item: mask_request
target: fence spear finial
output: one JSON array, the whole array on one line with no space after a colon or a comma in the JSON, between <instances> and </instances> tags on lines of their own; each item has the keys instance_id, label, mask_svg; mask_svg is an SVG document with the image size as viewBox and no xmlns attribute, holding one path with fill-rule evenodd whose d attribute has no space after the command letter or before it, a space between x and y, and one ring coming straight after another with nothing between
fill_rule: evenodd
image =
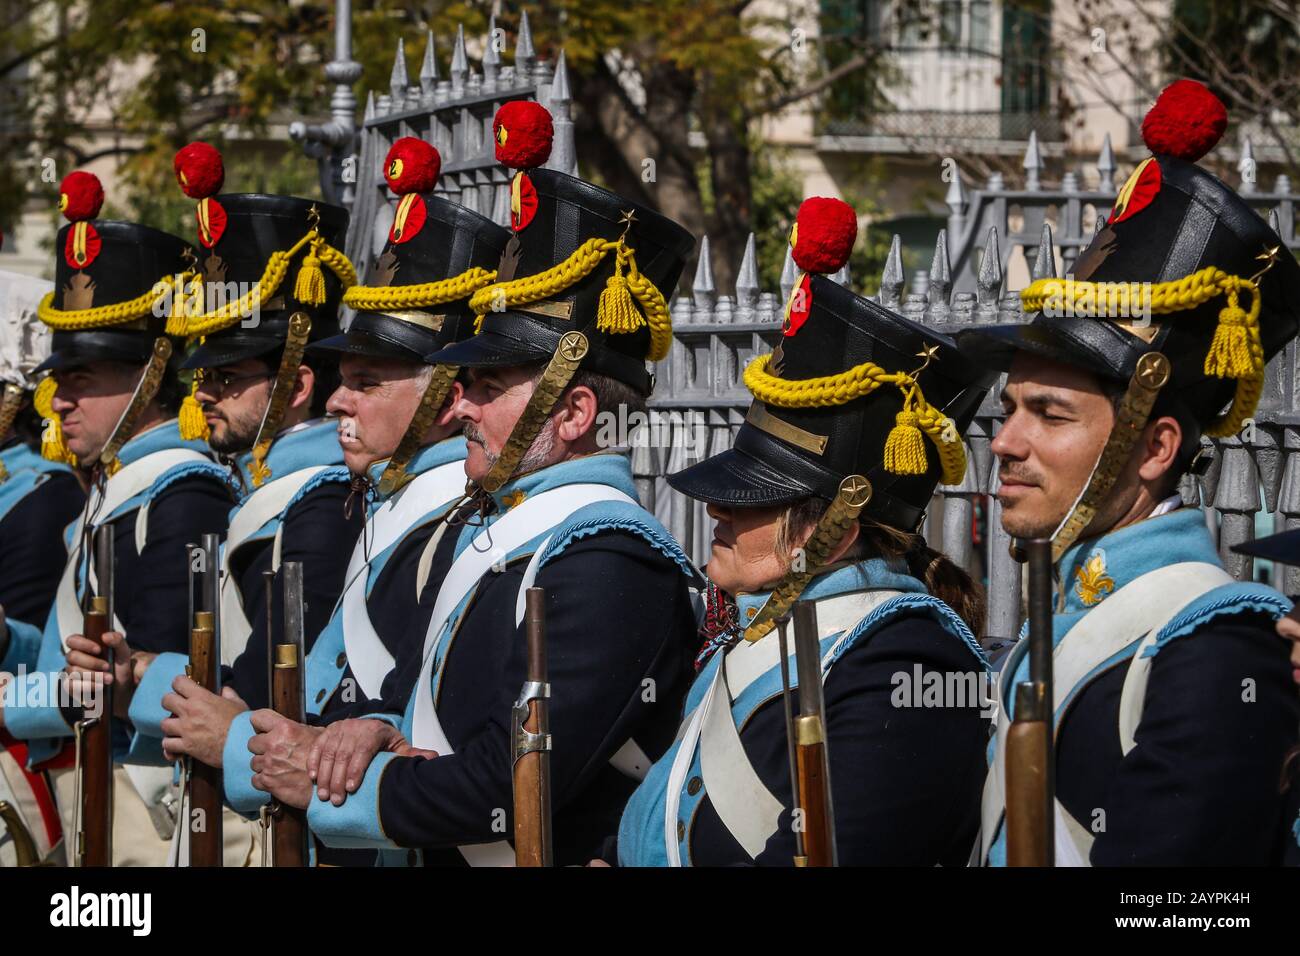
<instances>
[{"instance_id":1,"label":"fence spear finial","mask_svg":"<svg viewBox=\"0 0 1300 956\"><path fill-rule=\"evenodd\" d=\"M892 238L889 252L883 269L879 295L879 304L892 308L896 308L900 305L902 290L905 280L901 255L901 237L895 233Z\"/></svg>"},{"instance_id":2,"label":"fence spear finial","mask_svg":"<svg viewBox=\"0 0 1300 956\"><path fill-rule=\"evenodd\" d=\"M1099 175L1099 183L1098 187L1100 191L1111 192L1116 190L1114 178L1116 166L1110 133L1106 132L1097 162L1097 167Z\"/></svg>"},{"instance_id":3,"label":"fence spear finial","mask_svg":"<svg viewBox=\"0 0 1300 956\"><path fill-rule=\"evenodd\" d=\"M409 80L404 50L404 38L398 37L397 48L390 78L391 107L394 112L403 110Z\"/></svg>"},{"instance_id":4,"label":"fence spear finial","mask_svg":"<svg viewBox=\"0 0 1300 956\"><path fill-rule=\"evenodd\" d=\"M1053 246L1052 234L1050 224L1044 222L1037 252L1030 279L1035 280L1047 278L1055 278L1057 274Z\"/></svg>"},{"instance_id":5,"label":"fence spear finial","mask_svg":"<svg viewBox=\"0 0 1300 956\"><path fill-rule=\"evenodd\" d=\"M419 77L421 90L423 97L428 98L434 95L438 74L435 56L435 42L432 30L427 32L425 48Z\"/></svg>"}]
</instances>

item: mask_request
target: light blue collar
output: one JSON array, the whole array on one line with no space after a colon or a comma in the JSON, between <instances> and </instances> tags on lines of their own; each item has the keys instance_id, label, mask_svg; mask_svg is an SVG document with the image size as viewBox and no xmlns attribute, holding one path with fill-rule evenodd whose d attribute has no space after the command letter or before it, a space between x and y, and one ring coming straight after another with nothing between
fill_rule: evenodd
<instances>
[{"instance_id":1,"label":"light blue collar","mask_svg":"<svg viewBox=\"0 0 1300 956\"><path fill-rule=\"evenodd\" d=\"M1200 509L1183 507L1076 544L1066 551L1059 565L1059 586L1065 590L1063 614L1087 611L1139 576L1164 566L1184 562L1202 562L1222 565Z\"/></svg>"},{"instance_id":2,"label":"light blue collar","mask_svg":"<svg viewBox=\"0 0 1300 956\"><path fill-rule=\"evenodd\" d=\"M498 506L498 515L505 512L529 496L570 484L589 483L608 485L638 500L638 494L631 471L630 461L626 456L612 452L602 452L561 462L511 480L490 495Z\"/></svg>"},{"instance_id":3,"label":"light blue collar","mask_svg":"<svg viewBox=\"0 0 1300 956\"><path fill-rule=\"evenodd\" d=\"M271 471L272 479L284 476L307 467L340 465L343 461L342 449L337 440L337 423L332 419L321 418L307 422L283 432L274 441L265 460ZM240 455L235 462L235 467L243 480L242 488L253 488L250 470L252 455L251 450Z\"/></svg>"},{"instance_id":4,"label":"light blue collar","mask_svg":"<svg viewBox=\"0 0 1300 956\"><path fill-rule=\"evenodd\" d=\"M844 594L870 590L895 590L907 593L928 593L923 583L909 574L900 559L886 559L874 557L816 575L799 595L802 600L819 600ZM736 598L740 621L746 624L754 618L771 595L770 591L743 593Z\"/></svg>"},{"instance_id":5,"label":"light blue collar","mask_svg":"<svg viewBox=\"0 0 1300 956\"><path fill-rule=\"evenodd\" d=\"M211 453L206 441L199 439L186 441L180 437L177 420L173 418L153 426L133 436L123 445L118 454L119 461L125 466L157 452L175 449L186 449L196 451L207 456Z\"/></svg>"},{"instance_id":6,"label":"light blue collar","mask_svg":"<svg viewBox=\"0 0 1300 956\"><path fill-rule=\"evenodd\" d=\"M466 456L466 442L463 435L457 434L441 441L425 445L418 449L405 469L407 475L414 477L438 467L459 460L464 460ZM368 473L373 486L377 489L381 476L388 463L388 458L370 465Z\"/></svg>"}]
</instances>

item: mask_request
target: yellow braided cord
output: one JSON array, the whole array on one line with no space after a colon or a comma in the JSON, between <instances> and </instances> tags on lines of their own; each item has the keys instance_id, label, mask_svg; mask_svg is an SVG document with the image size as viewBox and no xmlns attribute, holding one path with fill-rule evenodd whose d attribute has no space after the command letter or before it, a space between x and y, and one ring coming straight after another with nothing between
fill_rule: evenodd
<instances>
[{"instance_id":1,"label":"yellow braided cord","mask_svg":"<svg viewBox=\"0 0 1300 956\"><path fill-rule=\"evenodd\" d=\"M1262 392L1266 364L1258 323L1261 303L1257 281L1227 273L1216 267L1207 267L1180 279L1148 285L1143 283L1097 283L1055 279L1038 279L1020 294L1024 312L1052 310L1059 314L1069 313L1081 317L1135 316L1137 308L1157 315L1193 309L1224 294L1227 299L1203 366L1206 376L1236 379L1237 385L1231 407L1205 431L1211 437L1234 435L1254 412ZM1238 296L1244 291L1251 295L1250 310L1241 309Z\"/></svg>"},{"instance_id":2,"label":"yellow braided cord","mask_svg":"<svg viewBox=\"0 0 1300 956\"><path fill-rule=\"evenodd\" d=\"M210 437L210 431L201 405L195 396L202 379L202 370L194 370L190 391L183 401L178 414L178 428L181 438L187 441L201 439L205 441Z\"/></svg>"},{"instance_id":3,"label":"yellow braided cord","mask_svg":"<svg viewBox=\"0 0 1300 956\"><path fill-rule=\"evenodd\" d=\"M356 283L355 271L347 257L322 240L312 230L286 251L276 251L271 254L262 275L251 290L232 302L227 302L211 312L197 313L187 309L183 329L169 333L189 338L211 334L234 325L261 308L262 303L272 298L286 277L291 260L305 244L319 242L319 246L311 251L317 254L308 258L316 258L339 278L345 289ZM299 286L309 284L315 290L315 281L312 277L309 282L300 282ZM299 299L310 304L312 299ZM309 292L301 288L295 291ZM304 266L310 278L310 271Z\"/></svg>"},{"instance_id":4,"label":"yellow braided cord","mask_svg":"<svg viewBox=\"0 0 1300 956\"><path fill-rule=\"evenodd\" d=\"M480 329L484 314L548 299L569 288L590 274L611 251L616 252L627 266L626 287L641 306L652 334L648 360L659 361L666 357L672 343L670 314L662 292L637 269L633 249L622 244L620 240L609 240L593 237L585 242L564 261L540 273L482 287L471 296L469 306L476 314L476 332ZM602 326L598 317L598 328L615 332L632 331L640 327L640 321L615 318L612 311ZM610 289L601 293L603 302ZM615 308L613 302L605 308Z\"/></svg>"},{"instance_id":5,"label":"yellow braided cord","mask_svg":"<svg viewBox=\"0 0 1300 956\"><path fill-rule=\"evenodd\" d=\"M77 463L76 457L67 446L62 432L60 416L52 409L52 400L58 384L52 376L48 376L39 383L33 394L33 407L45 423L42 433L41 455L48 460L65 463L75 467Z\"/></svg>"},{"instance_id":6,"label":"yellow braided cord","mask_svg":"<svg viewBox=\"0 0 1300 956\"><path fill-rule=\"evenodd\" d=\"M1192 309L1225 293L1240 288L1255 289L1255 283L1249 279L1231 275L1216 267L1207 267L1179 279L1166 282L1150 284L1139 282L1088 282L1050 278L1037 280L1020 293L1024 312L1044 311L1050 306L1061 312L1068 305L1076 317L1106 317L1115 309L1131 315L1135 309L1149 307L1152 314L1165 314Z\"/></svg>"},{"instance_id":7,"label":"yellow braided cord","mask_svg":"<svg viewBox=\"0 0 1300 956\"><path fill-rule=\"evenodd\" d=\"M497 273L477 267L473 267L458 275L439 281L407 286L365 286L355 285L348 289L344 296L344 303L355 310L383 311L434 306L464 299L493 282Z\"/></svg>"},{"instance_id":8,"label":"yellow braided cord","mask_svg":"<svg viewBox=\"0 0 1300 956\"><path fill-rule=\"evenodd\" d=\"M470 298L470 308L479 315L550 298L577 283L590 274L609 252L618 249L619 242L594 237L585 242L564 261L540 273L486 286L477 290Z\"/></svg>"},{"instance_id":9,"label":"yellow braided cord","mask_svg":"<svg viewBox=\"0 0 1300 956\"><path fill-rule=\"evenodd\" d=\"M83 331L125 324L153 314L156 308L171 298L174 306L176 299L176 290L193 275L187 272L180 276L160 279L150 290L128 301L81 310L63 310L53 307L54 291L47 293L42 299L38 307L38 316L45 324L53 329L64 331Z\"/></svg>"},{"instance_id":10,"label":"yellow braided cord","mask_svg":"<svg viewBox=\"0 0 1300 956\"><path fill-rule=\"evenodd\" d=\"M782 379L767 372L770 355L759 355L747 366L743 376L745 385L757 399L767 404L784 408L816 408L842 405L871 393L882 384L894 385L904 392L904 408L886 444L886 470L896 474L919 474L925 471L923 445L920 452L921 460L918 470L916 437L906 430L916 428L929 437L939 453L942 471L941 482L949 485L961 483L965 475L966 464L965 448L952 420L928 404L919 387L907 373L891 373L869 361L834 375L801 380Z\"/></svg>"},{"instance_id":11,"label":"yellow braided cord","mask_svg":"<svg viewBox=\"0 0 1300 956\"><path fill-rule=\"evenodd\" d=\"M663 294L651 281L640 274L630 250L628 250L628 265L627 286L641 306L650 329L651 343L647 358L654 363L666 358L672 344L672 331L670 314Z\"/></svg>"},{"instance_id":12,"label":"yellow braided cord","mask_svg":"<svg viewBox=\"0 0 1300 956\"><path fill-rule=\"evenodd\" d=\"M745 385L755 397L767 404L785 408L812 408L842 405L871 393L882 384L892 384L901 387L911 382L905 373L890 373L870 361L834 375L802 380L789 380L776 377L767 372L770 356L766 354L757 357L747 366L743 376Z\"/></svg>"}]
</instances>

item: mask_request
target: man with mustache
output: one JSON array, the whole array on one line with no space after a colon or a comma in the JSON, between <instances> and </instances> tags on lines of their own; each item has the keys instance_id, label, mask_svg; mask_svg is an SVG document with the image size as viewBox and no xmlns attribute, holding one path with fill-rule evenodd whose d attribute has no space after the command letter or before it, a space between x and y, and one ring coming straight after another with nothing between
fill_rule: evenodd
<instances>
[{"instance_id":1,"label":"man with mustache","mask_svg":"<svg viewBox=\"0 0 1300 956\"><path fill-rule=\"evenodd\" d=\"M638 504L628 459L598 446L597 417L641 410L652 383L645 360L660 360L672 339L663 290L673 289L694 241L680 226L623 198L563 173L537 168L549 155L551 118L537 103L513 102L499 109L494 124L498 159L515 168L512 240L493 283L470 300L481 321L481 332L428 358L469 368L468 384L453 409L469 437L465 471L473 483L473 514L457 530L457 556L440 587L422 644L421 670L406 706L379 717L335 723L310 749L310 776L294 767L284 721L268 711L253 716L256 782L282 802L305 808L318 839L331 846L379 848L387 865L510 865L512 768L511 711L526 673L522 622L524 588L538 586L546 595L555 863L561 865L589 860L649 763L670 745L689 674L694 630L690 563L664 528Z\"/></svg>"},{"instance_id":2,"label":"man with mustache","mask_svg":"<svg viewBox=\"0 0 1300 956\"><path fill-rule=\"evenodd\" d=\"M1285 757L1295 745L1300 706L1289 672L1286 646L1272 626L1290 604L1272 588L1236 581L1224 570L1201 509L1185 506L1178 492L1180 478L1204 464L1201 435L1232 436L1251 418L1262 388L1265 362L1295 336L1300 305L1300 266L1253 208L1194 161L1211 149L1227 123L1223 105L1200 84L1181 79L1163 92L1143 124L1144 140L1155 155L1141 162L1119 194L1107 227L1080 256L1072 281L1039 279L1020 295L1030 323L964 331L958 342L972 357L1010 371L1001 397L1007 416L991 446L1000 459L1002 523L1014 537L1051 539L1058 592L1053 616L1057 865L1256 865L1280 862L1286 809L1277 784ZM1002 713L984 797L980 859L993 866L1006 863L1003 786L1009 713ZM1001 700L1014 711L1012 688L1028 674L1024 640L1005 662Z\"/></svg>"},{"instance_id":3,"label":"man with mustache","mask_svg":"<svg viewBox=\"0 0 1300 956\"><path fill-rule=\"evenodd\" d=\"M219 769L227 730L239 712L269 706L267 589L263 574L289 561L302 563L307 647L326 623L342 588L347 560L363 521L360 509L344 510L351 484L332 421L320 418L336 375L333 356L303 356L304 346L337 330L337 312L343 284L330 270L321 302L305 301L288 281L274 291L262 285L258 301L245 309L224 309L218 277L243 289L257 283L274 255L285 253L313 229L323 242L341 247L348 217L344 209L298 198L257 194L223 194L208 200L224 212L224 225L216 236L199 231L198 242L206 248L204 309L187 308L180 334L203 340L185 362L195 375L194 393L181 420L184 437L207 436L210 447L228 461L242 500L230 515L230 530L221 559L220 642L223 668L221 694L204 693L186 674L188 655L135 653L114 634L105 640L117 652L119 693L129 698L137 752L162 756L161 743L172 703L180 708L192 745L188 755ZM229 866L255 859L256 833L229 811L223 827ZM190 185L200 181L195 164L206 164L221 177L221 155L207 143L193 143L176 153L176 172ZM108 670L90 641L70 641L69 663L90 670ZM283 618L281 588L273 588L272 614L277 630ZM297 275L309 250L305 246L291 261L285 277Z\"/></svg>"},{"instance_id":4,"label":"man with mustache","mask_svg":"<svg viewBox=\"0 0 1300 956\"><path fill-rule=\"evenodd\" d=\"M386 165L389 183L419 213L395 220L386 248L371 269L367 285L350 287L343 300L357 312L346 332L311 345L312 355L338 358L341 383L325 406L337 419L335 438L352 481L350 506L366 523L347 561L340 599L322 603L326 614L305 665L306 696L311 725L293 725L308 743L332 720L377 708L381 699L403 704L419 665L418 650L432 605L416 601L424 581L441 582L456 536L444 534L446 514L463 498L465 445L452 409L461 390L455 366L426 364L423 356L474 331L465 284L498 260L509 234L485 218L433 194L441 161L434 147L409 137L396 143ZM215 746L223 767L227 799L238 812L253 813L266 803L266 794L251 787L249 710L243 708L210 743L203 700L212 697L181 678L163 704L178 715L162 724L169 755L208 753ZM316 859L336 864L372 861L373 855L324 850Z\"/></svg>"},{"instance_id":5,"label":"man with mustache","mask_svg":"<svg viewBox=\"0 0 1300 956\"><path fill-rule=\"evenodd\" d=\"M182 439L175 420L182 393L173 354L179 340L167 333L168 300L186 277L191 251L183 240L144 226L96 219L104 193L96 177L78 170L61 183L61 209L70 223L58 234L55 291L43 300L37 314L53 330L51 355L36 371L50 370L57 385L45 414L44 451L66 461L76 461L87 477L90 492L82 518L64 536L67 559L57 598L42 631L9 621L9 642L0 671L29 670L6 687L0 719L9 733L28 742L32 765L58 764L52 772L71 857L76 856L74 740L84 709L63 706L53 678L68 666L67 652L80 642L83 617L80 600L101 578L86 532L111 527L115 562L113 605L116 627L136 650L152 653L184 650L188 641L187 565L183 559L185 543L225 530L231 499L224 469L211 460L206 443ZM115 697L112 727L115 761L113 849L115 865L162 864L173 823L167 808L172 779L171 768L145 766L132 750L123 699ZM73 668L68 683L76 691L93 693L96 681ZM47 546L57 547L54 528Z\"/></svg>"}]
</instances>

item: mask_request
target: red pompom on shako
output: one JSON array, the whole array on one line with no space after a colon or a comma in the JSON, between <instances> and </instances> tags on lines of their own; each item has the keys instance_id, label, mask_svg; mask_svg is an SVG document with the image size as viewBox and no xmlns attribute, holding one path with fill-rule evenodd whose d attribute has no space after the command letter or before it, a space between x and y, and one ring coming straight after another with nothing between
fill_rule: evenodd
<instances>
[{"instance_id":1,"label":"red pompom on shako","mask_svg":"<svg viewBox=\"0 0 1300 956\"><path fill-rule=\"evenodd\" d=\"M394 142L385 159L384 175L391 189L401 197L389 235L390 242L399 243L408 241L420 232L427 219L427 208L420 194L433 190L440 174L441 158L437 148L416 137L403 137Z\"/></svg>"},{"instance_id":2,"label":"red pompom on shako","mask_svg":"<svg viewBox=\"0 0 1300 956\"><path fill-rule=\"evenodd\" d=\"M175 154L173 164L177 181L185 195L198 200L196 215L199 242L206 248L212 248L220 239L226 227L227 219L225 211L214 197L221 189L224 183L224 163L220 152L208 143L197 141L185 146Z\"/></svg>"},{"instance_id":3,"label":"red pompom on shako","mask_svg":"<svg viewBox=\"0 0 1300 956\"><path fill-rule=\"evenodd\" d=\"M538 204L535 188L524 170L541 167L549 157L553 138L553 125L550 113L535 101L512 101L505 104L497 111L493 125L496 159L505 166L518 170L511 181L511 226L516 232L526 227L534 217Z\"/></svg>"},{"instance_id":4,"label":"red pompom on shako","mask_svg":"<svg viewBox=\"0 0 1300 956\"><path fill-rule=\"evenodd\" d=\"M1191 79L1179 79L1163 90L1142 122L1142 137L1148 148L1155 154L1172 156L1191 162L1197 161L1216 145L1226 129L1227 121L1226 108L1219 98L1202 84Z\"/></svg>"},{"instance_id":5,"label":"red pompom on shako","mask_svg":"<svg viewBox=\"0 0 1300 956\"><path fill-rule=\"evenodd\" d=\"M849 204L839 199L824 197L810 197L801 204L791 236L792 257L796 265L804 272L826 274L838 272L848 261L857 233L857 215Z\"/></svg>"},{"instance_id":6,"label":"red pompom on shako","mask_svg":"<svg viewBox=\"0 0 1300 956\"><path fill-rule=\"evenodd\" d=\"M434 189L440 175L441 159L439 152L434 146L416 137L402 137L394 142L385 159L384 176L392 191L399 195L428 192Z\"/></svg>"},{"instance_id":7,"label":"red pompom on shako","mask_svg":"<svg viewBox=\"0 0 1300 956\"><path fill-rule=\"evenodd\" d=\"M493 127L496 160L506 166L515 169L530 169L542 166L550 156L554 132L551 114L539 103L532 101L511 101L499 108L494 118Z\"/></svg>"},{"instance_id":8,"label":"red pompom on shako","mask_svg":"<svg viewBox=\"0 0 1300 956\"><path fill-rule=\"evenodd\" d=\"M67 220L74 223L94 219L101 210L104 199L104 192L98 177L91 173L83 171L74 171L66 176L60 186L60 210Z\"/></svg>"},{"instance_id":9,"label":"red pompom on shako","mask_svg":"<svg viewBox=\"0 0 1300 956\"><path fill-rule=\"evenodd\" d=\"M792 292L786 308L784 331L785 336L793 336L807 319L812 304L810 274L835 274L847 263L857 234L857 218L853 207L839 199L824 197L810 197L801 204L790 236L791 254L796 265L803 273Z\"/></svg>"},{"instance_id":10,"label":"red pompom on shako","mask_svg":"<svg viewBox=\"0 0 1300 956\"><path fill-rule=\"evenodd\" d=\"M174 156L173 165L178 183L186 196L196 199L208 198L217 194L224 184L224 165L222 155L216 148L205 142L192 142L181 149Z\"/></svg>"},{"instance_id":11,"label":"red pompom on shako","mask_svg":"<svg viewBox=\"0 0 1300 956\"><path fill-rule=\"evenodd\" d=\"M60 186L59 206L64 217L74 225L68 232L64 250L65 260L72 269L82 269L90 265L98 255L101 247L101 240L90 221L99 214L104 200L104 192L100 181L94 174L83 171L74 171L64 178Z\"/></svg>"}]
</instances>

